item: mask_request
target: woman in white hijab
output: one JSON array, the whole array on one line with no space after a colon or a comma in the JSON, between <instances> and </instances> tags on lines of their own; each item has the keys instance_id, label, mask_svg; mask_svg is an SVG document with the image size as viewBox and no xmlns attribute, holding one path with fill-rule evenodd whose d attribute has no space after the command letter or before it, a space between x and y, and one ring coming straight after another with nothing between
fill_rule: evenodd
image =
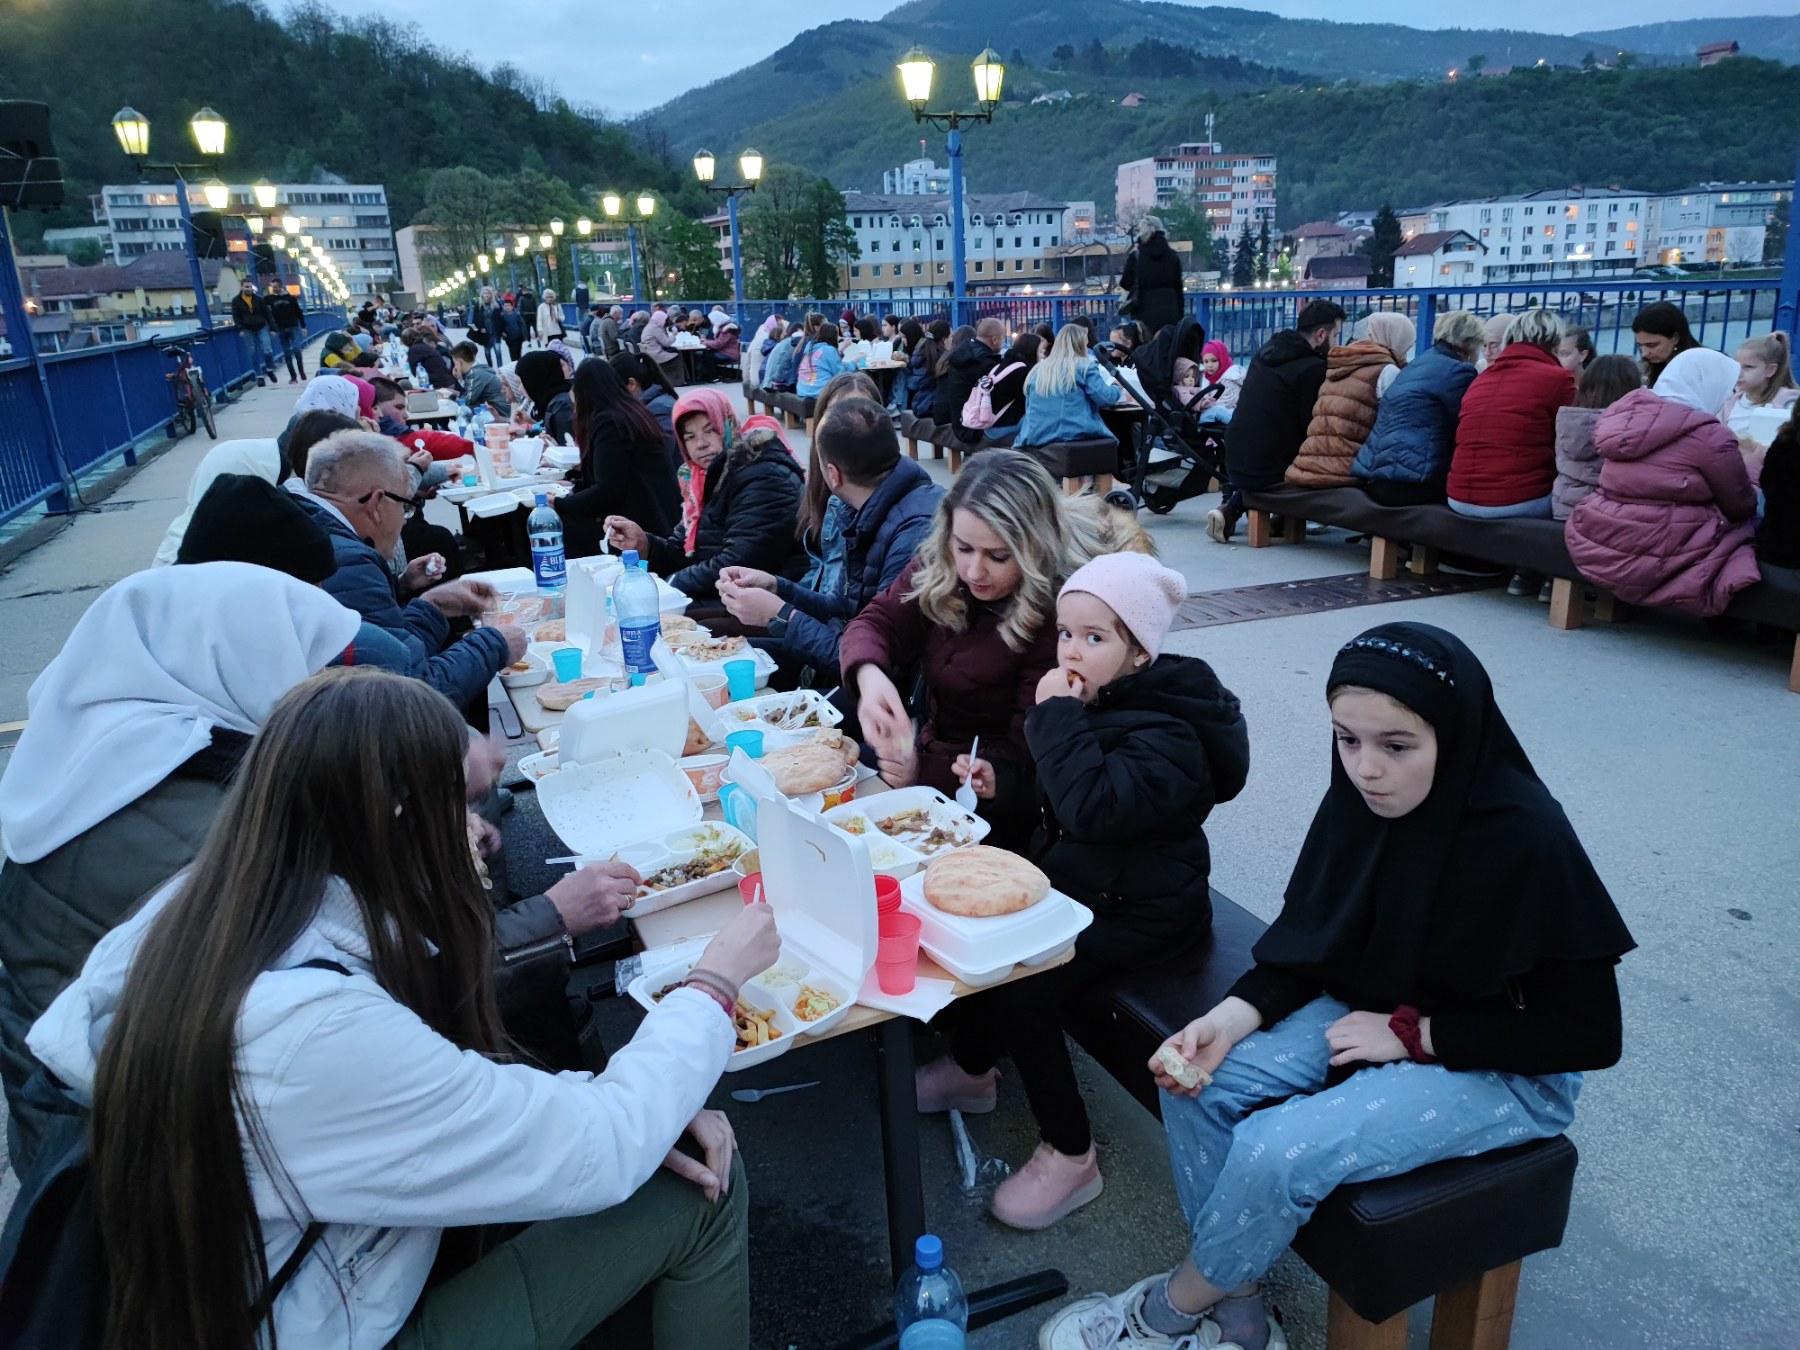
<instances>
[{"instance_id":1,"label":"woman in white hijab","mask_svg":"<svg viewBox=\"0 0 1800 1350\"><path fill-rule=\"evenodd\" d=\"M188 864L206 833L250 738L286 690L335 661L360 631L361 618L323 591L272 569L232 561L145 570L114 585L94 602L29 690L27 726L0 779L0 837L6 856L0 875L0 1067L10 1111L9 1138L15 1168L31 1157L44 1122L38 1103L25 1101L21 1091L34 1065L24 1045L29 1026L76 974L95 942L123 919L140 898Z\"/></svg>"}]
</instances>

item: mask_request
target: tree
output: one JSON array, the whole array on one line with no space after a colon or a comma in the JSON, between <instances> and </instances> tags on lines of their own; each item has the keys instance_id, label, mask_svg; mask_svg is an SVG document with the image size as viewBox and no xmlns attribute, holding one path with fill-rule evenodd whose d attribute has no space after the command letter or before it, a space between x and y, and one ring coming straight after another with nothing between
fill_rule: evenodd
<instances>
[{"instance_id":1,"label":"tree","mask_svg":"<svg viewBox=\"0 0 1800 1350\"><path fill-rule=\"evenodd\" d=\"M93 239L78 239L68 244L63 251L71 266L90 266L99 264L104 261L105 251L100 241Z\"/></svg>"},{"instance_id":2,"label":"tree","mask_svg":"<svg viewBox=\"0 0 1800 1350\"><path fill-rule=\"evenodd\" d=\"M1187 240L1193 248L1189 270L1195 272L1217 271L1214 255L1211 223L1194 201L1175 202L1159 213L1170 241Z\"/></svg>"},{"instance_id":3,"label":"tree","mask_svg":"<svg viewBox=\"0 0 1800 1350\"><path fill-rule=\"evenodd\" d=\"M1464 66L1471 75L1477 75L1489 63L1486 54L1478 53L1470 56Z\"/></svg>"},{"instance_id":4,"label":"tree","mask_svg":"<svg viewBox=\"0 0 1800 1350\"><path fill-rule=\"evenodd\" d=\"M803 251L805 278L809 295L817 297L834 296L841 287L840 267L860 255L855 236L844 216L844 202L841 193L825 178L813 180L806 197L807 223L806 245Z\"/></svg>"},{"instance_id":5,"label":"tree","mask_svg":"<svg viewBox=\"0 0 1800 1350\"><path fill-rule=\"evenodd\" d=\"M1052 56L1053 61L1058 69L1066 69L1075 58L1076 54L1075 48L1070 44L1065 42L1058 45L1053 49Z\"/></svg>"},{"instance_id":6,"label":"tree","mask_svg":"<svg viewBox=\"0 0 1800 1350\"><path fill-rule=\"evenodd\" d=\"M1598 66L1598 60L1593 50L1584 53L1580 63L1582 69L1587 72L1593 72Z\"/></svg>"},{"instance_id":7,"label":"tree","mask_svg":"<svg viewBox=\"0 0 1800 1350\"><path fill-rule=\"evenodd\" d=\"M1361 242L1361 251L1370 258L1370 285L1378 287L1392 286L1393 282L1395 253L1405 240L1397 217L1389 205L1384 204L1376 215L1371 236Z\"/></svg>"},{"instance_id":8,"label":"tree","mask_svg":"<svg viewBox=\"0 0 1800 1350\"><path fill-rule=\"evenodd\" d=\"M1259 279L1267 280L1270 272L1270 250L1271 246L1269 221L1267 213L1263 213L1258 240L1258 259L1257 266Z\"/></svg>"},{"instance_id":9,"label":"tree","mask_svg":"<svg viewBox=\"0 0 1800 1350\"><path fill-rule=\"evenodd\" d=\"M1791 204L1785 197L1776 203L1767 215L1762 260L1766 263L1782 263L1790 222Z\"/></svg>"},{"instance_id":10,"label":"tree","mask_svg":"<svg viewBox=\"0 0 1800 1350\"><path fill-rule=\"evenodd\" d=\"M1110 66L1110 55L1098 38L1092 38L1083 50L1082 59L1087 70L1094 74L1105 74Z\"/></svg>"},{"instance_id":11,"label":"tree","mask_svg":"<svg viewBox=\"0 0 1800 1350\"><path fill-rule=\"evenodd\" d=\"M748 293L767 300L834 295L841 287L839 268L859 255L854 234L844 219L843 196L825 179L814 177L791 165L776 165L767 170L758 192L740 216Z\"/></svg>"},{"instance_id":12,"label":"tree","mask_svg":"<svg viewBox=\"0 0 1800 1350\"><path fill-rule=\"evenodd\" d=\"M656 213L642 232L651 268L646 281L654 296L666 295L690 299L722 298L730 292L720 261L717 238L712 228L693 218L660 202Z\"/></svg>"},{"instance_id":13,"label":"tree","mask_svg":"<svg viewBox=\"0 0 1800 1350\"><path fill-rule=\"evenodd\" d=\"M520 223L510 212L511 187L509 181L464 166L434 171L425 184L425 204L418 217L418 246L428 281L442 280L479 253L489 250Z\"/></svg>"},{"instance_id":14,"label":"tree","mask_svg":"<svg viewBox=\"0 0 1800 1350\"><path fill-rule=\"evenodd\" d=\"M1231 269L1233 286L1244 287L1253 285L1256 279L1256 245L1249 222L1246 221L1235 247Z\"/></svg>"}]
</instances>

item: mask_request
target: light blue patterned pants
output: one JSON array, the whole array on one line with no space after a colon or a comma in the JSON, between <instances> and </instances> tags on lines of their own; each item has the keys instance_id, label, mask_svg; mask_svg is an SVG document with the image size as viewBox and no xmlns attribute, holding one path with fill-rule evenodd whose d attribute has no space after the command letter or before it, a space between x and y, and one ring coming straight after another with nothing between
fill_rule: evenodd
<instances>
[{"instance_id":1,"label":"light blue patterned pants","mask_svg":"<svg viewBox=\"0 0 1800 1350\"><path fill-rule=\"evenodd\" d=\"M1339 1085L1324 1091L1330 1053L1323 1033L1350 1009L1335 999L1319 997L1273 1027L1238 1042L1198 1098L1161 1096L1176 1188L1192 1235L1191 1255L1198 1271L1213 1284L1228 1291L1265 1274L1324 1197L1340 1185L1408 1171L1442 1159L1471 1155L1559 1134L1570 1124L1581 1081L1579 1073L1534 1077L1490 1071L1460 1071L1405 1061L1364 1068Z\"/></svg>"}]
</instances>

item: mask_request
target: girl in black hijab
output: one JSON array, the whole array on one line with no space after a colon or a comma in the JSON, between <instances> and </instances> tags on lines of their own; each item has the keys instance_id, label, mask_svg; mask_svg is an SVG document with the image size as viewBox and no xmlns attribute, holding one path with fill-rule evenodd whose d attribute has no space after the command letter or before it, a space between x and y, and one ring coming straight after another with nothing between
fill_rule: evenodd
<instances>
[{"instance_id":1,"label":"girl in black hijab","mask_svg":"<svg viewBox=\"0 0 1800 1350\"><path fill-rule=\"evenodd\" d=\"M572 435L574 412L570 393L571 381L564 371L562 360L554 351L540 350L523 354L515 364L514 370L532 403L538 421L542 423L544 435L556 445L565 444L565 436Z\"/></svg>"},{"instance_id":2,"label":"girl in black hijab","mask_svg":"<svg viewBox=\"0 0 1800 1350\"><path fill-rule=\"evenodd\" d=\"M1054 1349L1103 1345L1143 1328L1171 1337L1196 1333L1204 1319L1245 1350L1284 1344L1256 1285L1318 1203L1337 1186L1561 1133L1572 1118L1582 1072L1615 1064L1622 1043L1615 963L1635 945L1560 806L1540 780L1497 705L1486 671L1459 639L1431 626L1403 623L1372 628L1339 651L1327 685L1335 739L1331 779L1295 866L1281 913L1253 950L1256 963L1220 1004L1172 1037L1153 1060L1178 1191L1193 1237L1189 1255L1175 1271L1150 1277L1119 1296L1084 1299L1053 1316L1042 1343ZM1209 1085L1185 1089L1161 1061L1168 1050L1211 1076Z\"/></svg>"}]
</instances>

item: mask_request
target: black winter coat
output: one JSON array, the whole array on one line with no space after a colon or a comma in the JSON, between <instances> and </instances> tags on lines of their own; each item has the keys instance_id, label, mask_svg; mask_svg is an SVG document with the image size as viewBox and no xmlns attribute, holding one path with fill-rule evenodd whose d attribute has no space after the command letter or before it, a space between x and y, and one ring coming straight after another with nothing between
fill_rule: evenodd
<instances>
[{"instance_id":1,"label":"black winter coat","mask_svg":"<svg viewBox=\"0 0 1800 1350\"><path fill-rule=\"evenodd\" d=\"M1759 482L1765 498L1765 513L1756 536L1756 553L1761 564L1800 569L1800 438L1794 434L1794 425L1791 420L1777 434L1766 455Z\"/></svg>"},{"instance_id":2,"label":"black winter coat","mask_svg":"<svg viewBox=\"0 0 1800 1350\"><path fill-rule=\"evenodd\" d=\"M1202 826L1212 807L1239 794L1250 768L1247 728L1237 700L1202 659L1164 654L1143 670L1102 688L1091 706L1067 696L1038 703L1026 719L1025 732L1036 768L1043 820L1033 843L1033 858L1058 888L1096 911L1096 924L1084 940L1086 953L1108 965L1140 960L1145 950L1179 951L1210 929L1210 850Z\"/></svg>"},{"instance_id":3,"label":"black winter coat","mask_svg":"<svg viewBox=\"0 0 1800 1350\"><path fill-rule=\"evenodd\" d=\"M651 536L665 535L679 523L681 510L679 487L660 435L644 439L634 437L620 419L610 416L596 420L588 436L581 463L573 477L574 491L553 503L564 524L567 556L586 557L599 553L604 521L608 515L619 515L636 522Z\"/></svg>"},{"instance_id":4,"label":"black winter coat","mask_svg":"<svg viewBox=\"0 0 1800 1350\"><path fill-rule=\"evenodd\" d=\"M456 384L453 368L443 353L433 342L420 341L414 343L407 353L408 366L422 369L431 386L436 389L454 389Z\"/></svg>"},{"instance_id":5,"label":"black winter coat","mask_svg":"<svg viewBox=\"0 0 1800 1350\"><path fill-rule=\"evenodd\" d=\"M937 383L931 420L938 425L952 425L965 441L973 442L981 439L981 432L965 427L961 420L961 413L968 397L982 378L999 365L1002 357L979 339L970 339L950 355L946 372Z\"/></svg>"},{"instance_id":6,"label":"black winter coat","mask_svg":"<svg viewBox=\"0 0 1800 1350\"><path fill-rule=\"evenodd\" d=\"M299 328L304 324L304 313L298 302L290 295L283 293L266 302L270 313L276 327L285 330Z\"/></svg>"},{"instance_id":7,"label":"black winter coat","mask_svg":"<svg viewBox=\"0 0 1800 1350\"><path fill-rule=\"evenodd\" d=\"M1232 485L1239 489L1261 490L1279 486L1306 437L1313 410L1327 371L1327 359L1297 331L1287 330L1276 333L1255 356L1244 380L1226 439L1226 461Z\"/></svg>"},{"instance_id":8,"label":"black winter coat","mask_svg":"<svg viewBox=\"0 0 1800 1350\"><path fill-rule=\"evenodd\" d=\"M803 470L778 441L761 448L741 444L730 454L726 473L708 472L694 551L689 554L678 522L672 535L649 537L649 566L694 599L715 599L718 574L727 566L743 566L794 577L804 571L805 555L795 536L794 523L803 482Z\"/></svg>"},{"instance_id":9,"label":"black winter coat","mask_svg":"<svg viewBox=\"0 0 1800 1350\"><path fill-rule=\"evenodd\" d=\"M1175 322L1182 315L1184 304L1180 256L1170 247L1165 234L1157 233L1130 252L1126 259L1119 284L1129 293L1135 292L1137 299L1136 311L1130 316L1143 324L1152 337L1162 328Z\"/></svg>"},{"instance_id":10,"label":"black winter coat","mask_svg":"<svg viewBox=\"0 0 1800 1350\"><path fill-rule=\"evenodd\" d=\"M243 331L259 331L268 327L270 320L267 301L260 295L246 296L241 292L231 300L230 311L234 325Z\"/></svg>"}]
</instances>

